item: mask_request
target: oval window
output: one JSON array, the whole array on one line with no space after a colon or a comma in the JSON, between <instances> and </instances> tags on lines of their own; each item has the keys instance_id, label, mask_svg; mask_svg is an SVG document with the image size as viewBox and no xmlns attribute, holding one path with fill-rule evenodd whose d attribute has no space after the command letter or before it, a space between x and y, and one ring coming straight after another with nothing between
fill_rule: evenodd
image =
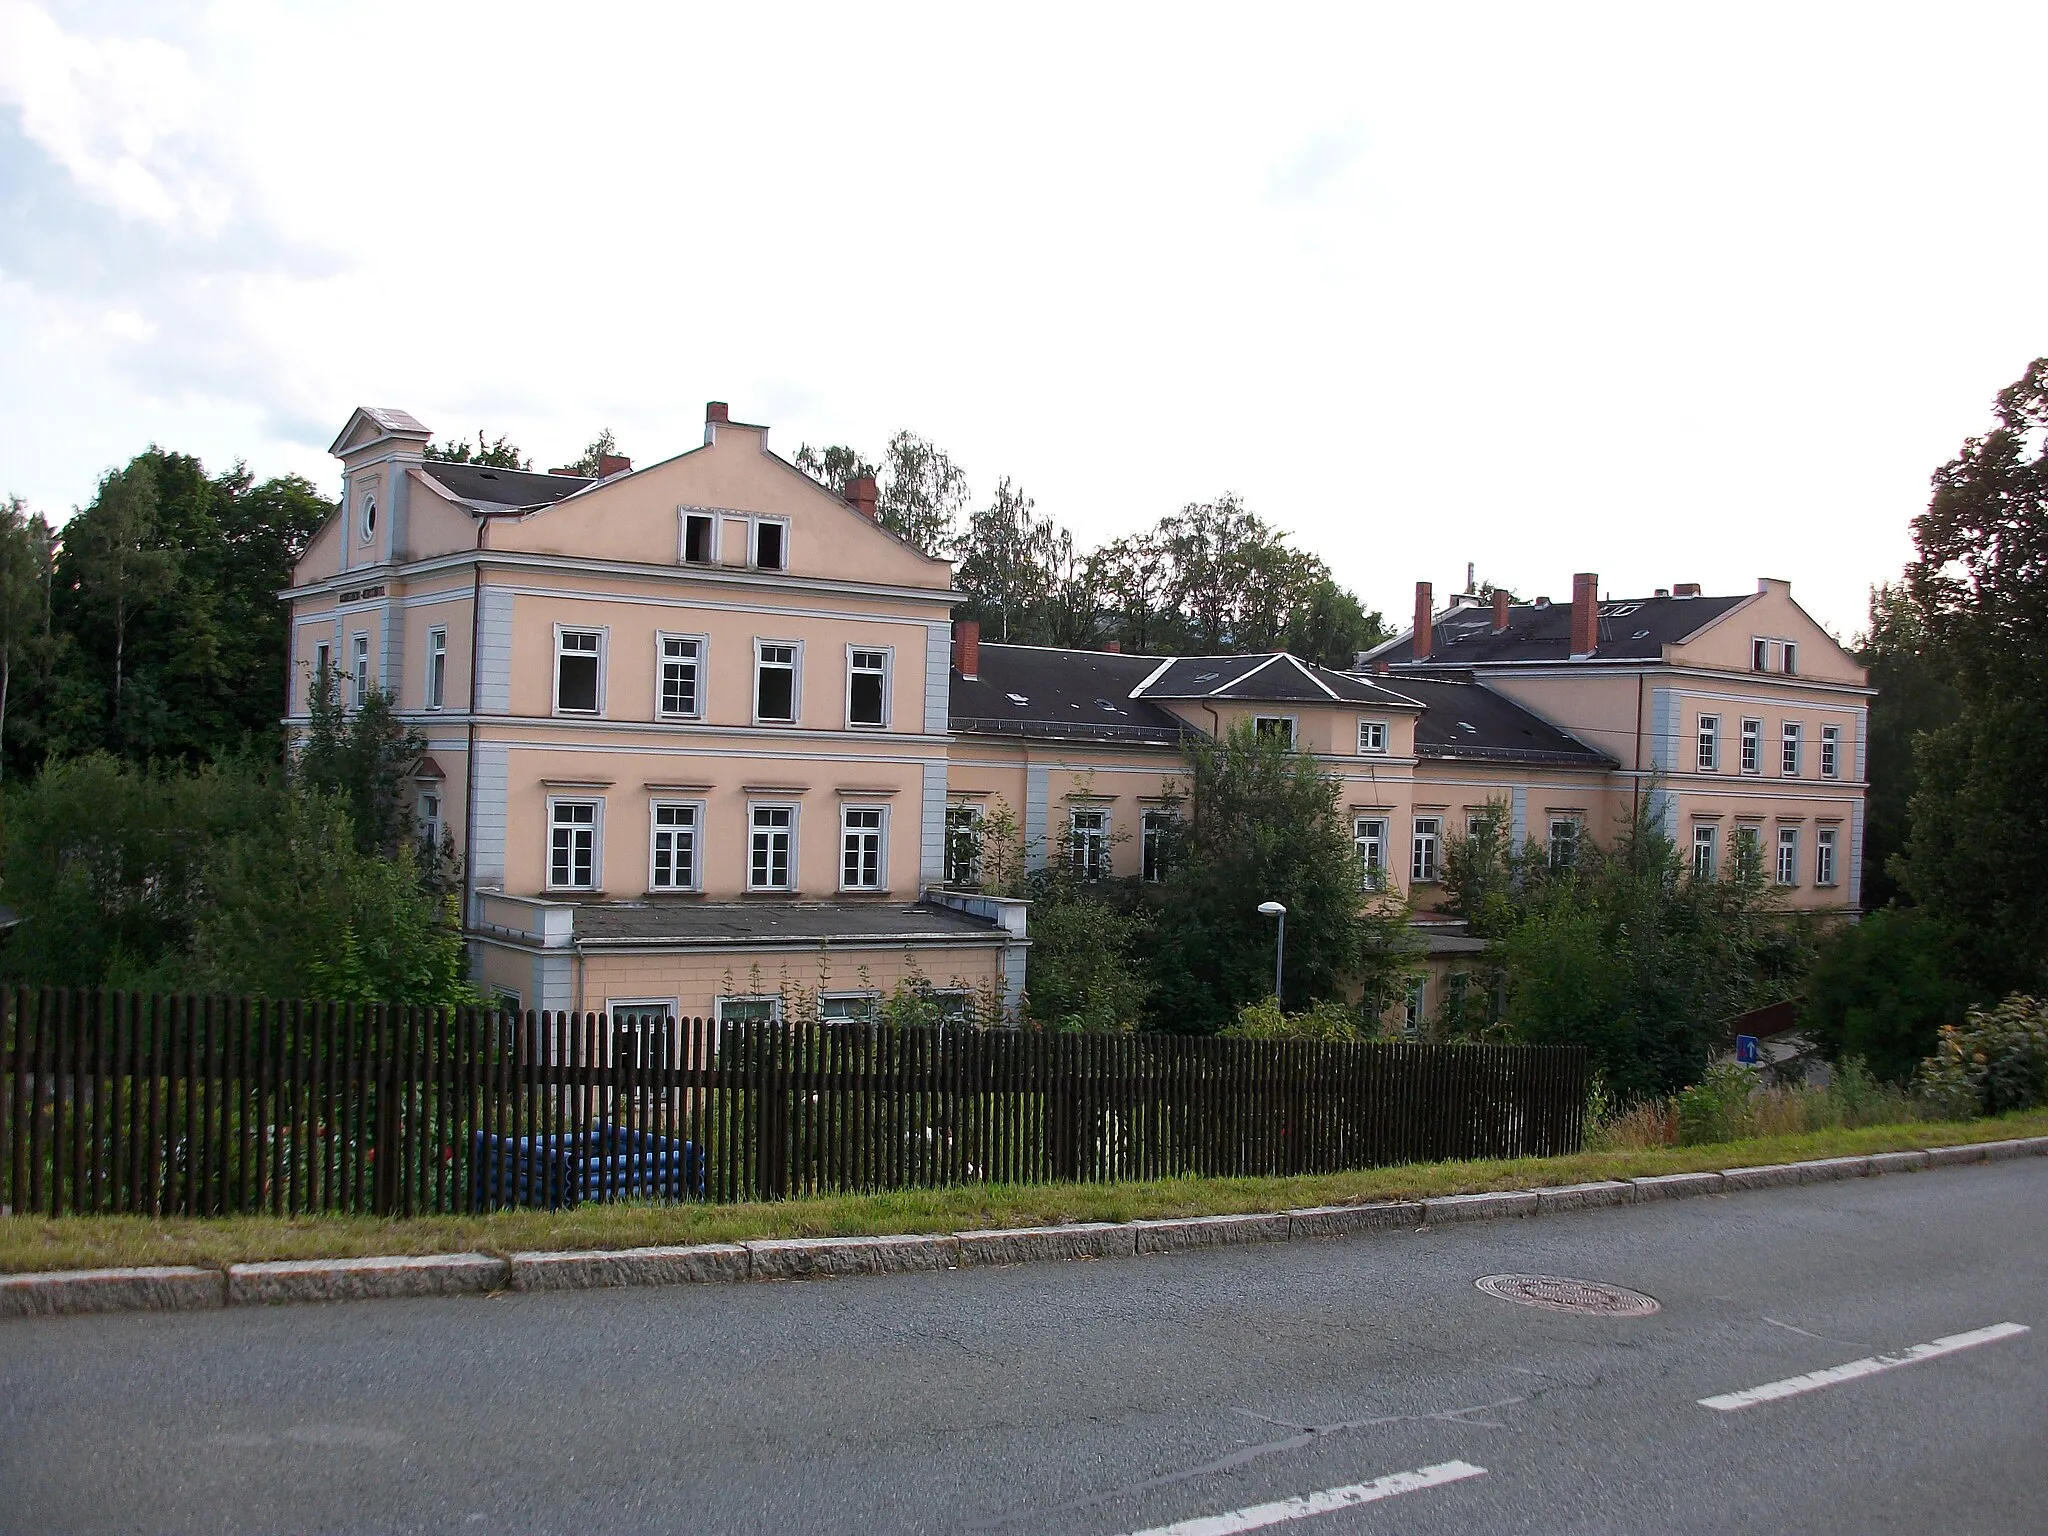
<instances>
[{"instance_id":1,"label":"oval window","mask_svg":"<svg viewBox=\"0 0 2048 1536\"><path fill-rule=\"evenodd\" d=\"M377 521L377 509L374 498L365 497L361 519L361 539L366 542L371 540L375 533Z\"/></svg>"}]
</instances>

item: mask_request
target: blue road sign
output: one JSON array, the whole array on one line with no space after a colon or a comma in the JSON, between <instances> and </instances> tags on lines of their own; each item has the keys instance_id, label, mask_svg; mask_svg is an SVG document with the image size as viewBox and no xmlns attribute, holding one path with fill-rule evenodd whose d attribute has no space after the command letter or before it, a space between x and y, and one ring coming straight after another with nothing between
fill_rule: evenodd
<instances>
[{"instance_id":1,"label":"blue road sign","mask_svg":"<svg viewBox=\"0 0 2048 1536\"><path fill-rule=\"evenodd\" d=\"M1737 1035L1736 1040L1736 1058L1739 1063L1752 1065L1760 1062L1760 1049L1758 1037L1750 1035Z\"/></svg>"}]
</instances>

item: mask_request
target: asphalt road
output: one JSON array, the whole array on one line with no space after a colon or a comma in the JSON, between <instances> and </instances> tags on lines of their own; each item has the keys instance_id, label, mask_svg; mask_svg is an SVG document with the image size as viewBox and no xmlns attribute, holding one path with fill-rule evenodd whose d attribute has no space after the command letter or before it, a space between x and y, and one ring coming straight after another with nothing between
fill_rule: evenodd
<instances>
[{"instance_id":1,"label":"asphalt road","mask_svg":"<svg viewBox=\"0 0 2048 1536\"><path fill-rule=\"evenodd\" d=\"M2029 1161L1370 1239L1096 1263L803 1283L0 1323L0 1529L10 1532L376 1532L841 1531L1136 1532L1435 1467L1472 1468L1452 1481L1263 1527L1293 1536L1362 1532L2048 1532L2048 1160ZM1544 1312L1488 1297L1474 1280L1504 1270L1608 1281L1655 1296L1663 1310L1635 1320ZM2033 1331L1732 1412L1699 1401L2002 1323Z\"/></svg>"}]
</instances>

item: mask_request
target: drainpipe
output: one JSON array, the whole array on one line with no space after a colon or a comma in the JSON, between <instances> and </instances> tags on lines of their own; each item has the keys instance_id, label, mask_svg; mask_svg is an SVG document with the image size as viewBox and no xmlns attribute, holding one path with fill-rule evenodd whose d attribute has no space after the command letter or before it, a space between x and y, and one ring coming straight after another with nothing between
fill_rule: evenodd
<instances>
[{"instance_id":1,"label":"drainpipe","mask_svg":"<svg viewBox=\"0 0 2048 1536\"><path fill-rule=\"evenodd\" d=\"M469 721L467 729L464 865L465 869L465 905L467 921L473 925L480 923L474 855L478 735L478 713L480 706L480 653L482 570L481 552L487 547L487 534L491 513L480 514L475 546L478 556L473 569L472 630L470 657Z\"/></svg>"}]
</instances>

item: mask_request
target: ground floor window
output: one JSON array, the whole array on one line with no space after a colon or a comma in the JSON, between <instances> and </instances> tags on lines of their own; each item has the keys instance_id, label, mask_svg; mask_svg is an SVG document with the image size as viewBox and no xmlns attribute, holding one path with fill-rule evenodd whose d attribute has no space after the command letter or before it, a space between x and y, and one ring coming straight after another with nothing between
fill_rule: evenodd
<instances>
[{"instance_id":1,"label":"ground floor window","mask_svg":"<svg viewBox=\"0 0 2048 1536\"><path fill-rule=\"evenodd\" d=\"M788 890L792 888L792 856L796 811L794 806L757 805L750 808L750 844L748 886L753 890Z\"/></svg>"},{"instance_id":2,"label":"ground floor window","mask_svg":"<svg viewBox=\"0 0 2048 1536\"><path fill-rule=\"evenodd\" d=\"M1426 1019L1428 980L1424 976L1415 982L1407 997L1404 1011L1403 1030L1408 1039L1419 1038L1423 1031Z\"/></svg>"},{"instance_id":3,"label":"ground floor window","mask_svg":"<svg viewBox=\"0 0 2048 1536\"><path fill-rule=\"evenodd\" d=\"M1361 886L1366 889L1382 889L1386 882L1387 820L1376 817L1354 818L1354 846L1360 868Z\"/></svg>"},{"instance_id":4,"label":"ground floor window","mask_svg":"<svg viewBox=\"0 0 2048 1536\"><path fill-rule=\"evenodd\" d=\"M1715 879L1717 874L1719 835L1718 827L1712 824L1700 823L1693 827L1693 871L1696 878L1707 881Z\"/></svg>"},{"instance_id":5,"label":"ground floor window","mask_svg":"<svg viewBox=\"0 0 2048 1536\"><path fill-rule=\"evenodd\" d=\"M1411 880L1417 883L1430 883L1438 879L1442 822L1440 817L1418 817L1414 819L1411 858Z\"/></svg>"},{"instance_id":6,"label":"ground floor window","mask_svg":"<svg viewBox=\"0 0 2048 1536\"><path fill-rule=\"evenodd\" d=\"M820 1020L826 1022L873 1022L878 1016L879 994L871 991L839 993L826 993L820 996L818 1008Z\"/></svg>"},{"instance_id":7,"label":"ground floor window","mask_svg":"<svg viewBox=\"0 0 2048 1536\"><path fill-rule=\"evenodd\" d=\"M618 1065L637 1068L667 1067L673 1065L677 1055L674 1026L676 1007L674 999L636 1000L608 1000L605 1007L610 1018L614 1062Z\"/></svg>"},{"instance_id":8,"label":"ground floor window","mask_svg":"<svg viewBox=\"0 0 2048 1536\"><path fill-rule=\"evenodd\" d=\"M1084 881L1098 881L1108 877L1110 870L1109 848L1110 818L1108 810L1092 809L1075 809L1070 812L1070 852L1071 866L1076 877Z\"/></svg>"},{"instance_id":9,"label":"ground floor window","mask_svg":"<svg viewBox=\"0 0 2048 1536\"><path fill-rule=\"evenodd\" d=\"M552 890L589 890L597 887L597 853L601 802L578 800L553 800L549 806L550 829L548 883Z\"/></svg>"},{"instance_id":10,"label":"ground floor window","mask_svg":"<svg viewBox=\"0 0 2048 1536\"><path fill-rule=\"evenodd\" d=\"M778 994L759 995L731 995L719 997L716 1002L717 1019L720 1024L778 1022L782 1019L782 1000Z\"/></svg>"},{"instance_id":11,"label":"ground floor window","mask_svg":"<svg viewBox=\"0 0 2048 1536\"><path fill-rule=\"evenodd\" d=\"M1792 827L1779 828L1777 846L1776 883L1782 886L1795 886L1798 882L1800 857L1799 840L1799 829Z\"/></svg>"},{"instance_id":12,"label":"ground floor window","mask_svg":"<svg viewBox=\"0 0 2048 1536\"><path fill-rule=\"evenodd\" d=\"M1575 866L1578 858L1581 827L1578 819L1570 817L1555 817L1549 821L1549 864L1552 869L1561 870Z\"/></svg>"},{"instance_id":13,"label":"ground floor window","mask_svg":"<svg viewBox=\"0 0 2048 1536\"><path fill-rule=\"evenodd\" d=\"M1173 811L1156 809L1144 811L1141 832L1142 878L1149 883L1163 882L1170 871L1179 827L1179 816Z\"/></svg>"},{"instance_id":14,"label":"ground floor window","mask_svg":"<svg viewBox=\"0 0 2048 1536\"><path fill-rule=\"evenodd\" d=\"M1819 830L1816 839L1815 868L1815 885L1827 887L1836 885L1836 861L1837 831L1831 828Z\"/></svg>"},{"instance_id":15,"label":"ground floor window","mask_svg":"<svg viewBox=\"0 0 2048 1536\"><path fill-rule=\"evenodd\" d=\"M694 804L657 802L652 807L650 887L656 890L693 890L697 882L697 857L698 809Z\"/></svg>"},{"instance_id":16,"label":"ground floor window","mask_svg":"<svg viewBox=\"0 0 2048 1536\"><path fill-rule=\"evenodd\" d=\"M945 882L948 887L966 890L978 889L980 882L980 861L982 849L982 807L970 803L947 806L945 828Z\"/></svg>"},{"instance_id":17,"label":"ground floor window","mask_svg":"<svg viewBox=\"0 0 2048 1536\"><path fill-rule=\"evenodd\" d=\"M841 887L847 890L880 890L883 886L883 837L884 811L879 807L849 807L842 809L842 852Z\"/></svg>"}]
</instances>

